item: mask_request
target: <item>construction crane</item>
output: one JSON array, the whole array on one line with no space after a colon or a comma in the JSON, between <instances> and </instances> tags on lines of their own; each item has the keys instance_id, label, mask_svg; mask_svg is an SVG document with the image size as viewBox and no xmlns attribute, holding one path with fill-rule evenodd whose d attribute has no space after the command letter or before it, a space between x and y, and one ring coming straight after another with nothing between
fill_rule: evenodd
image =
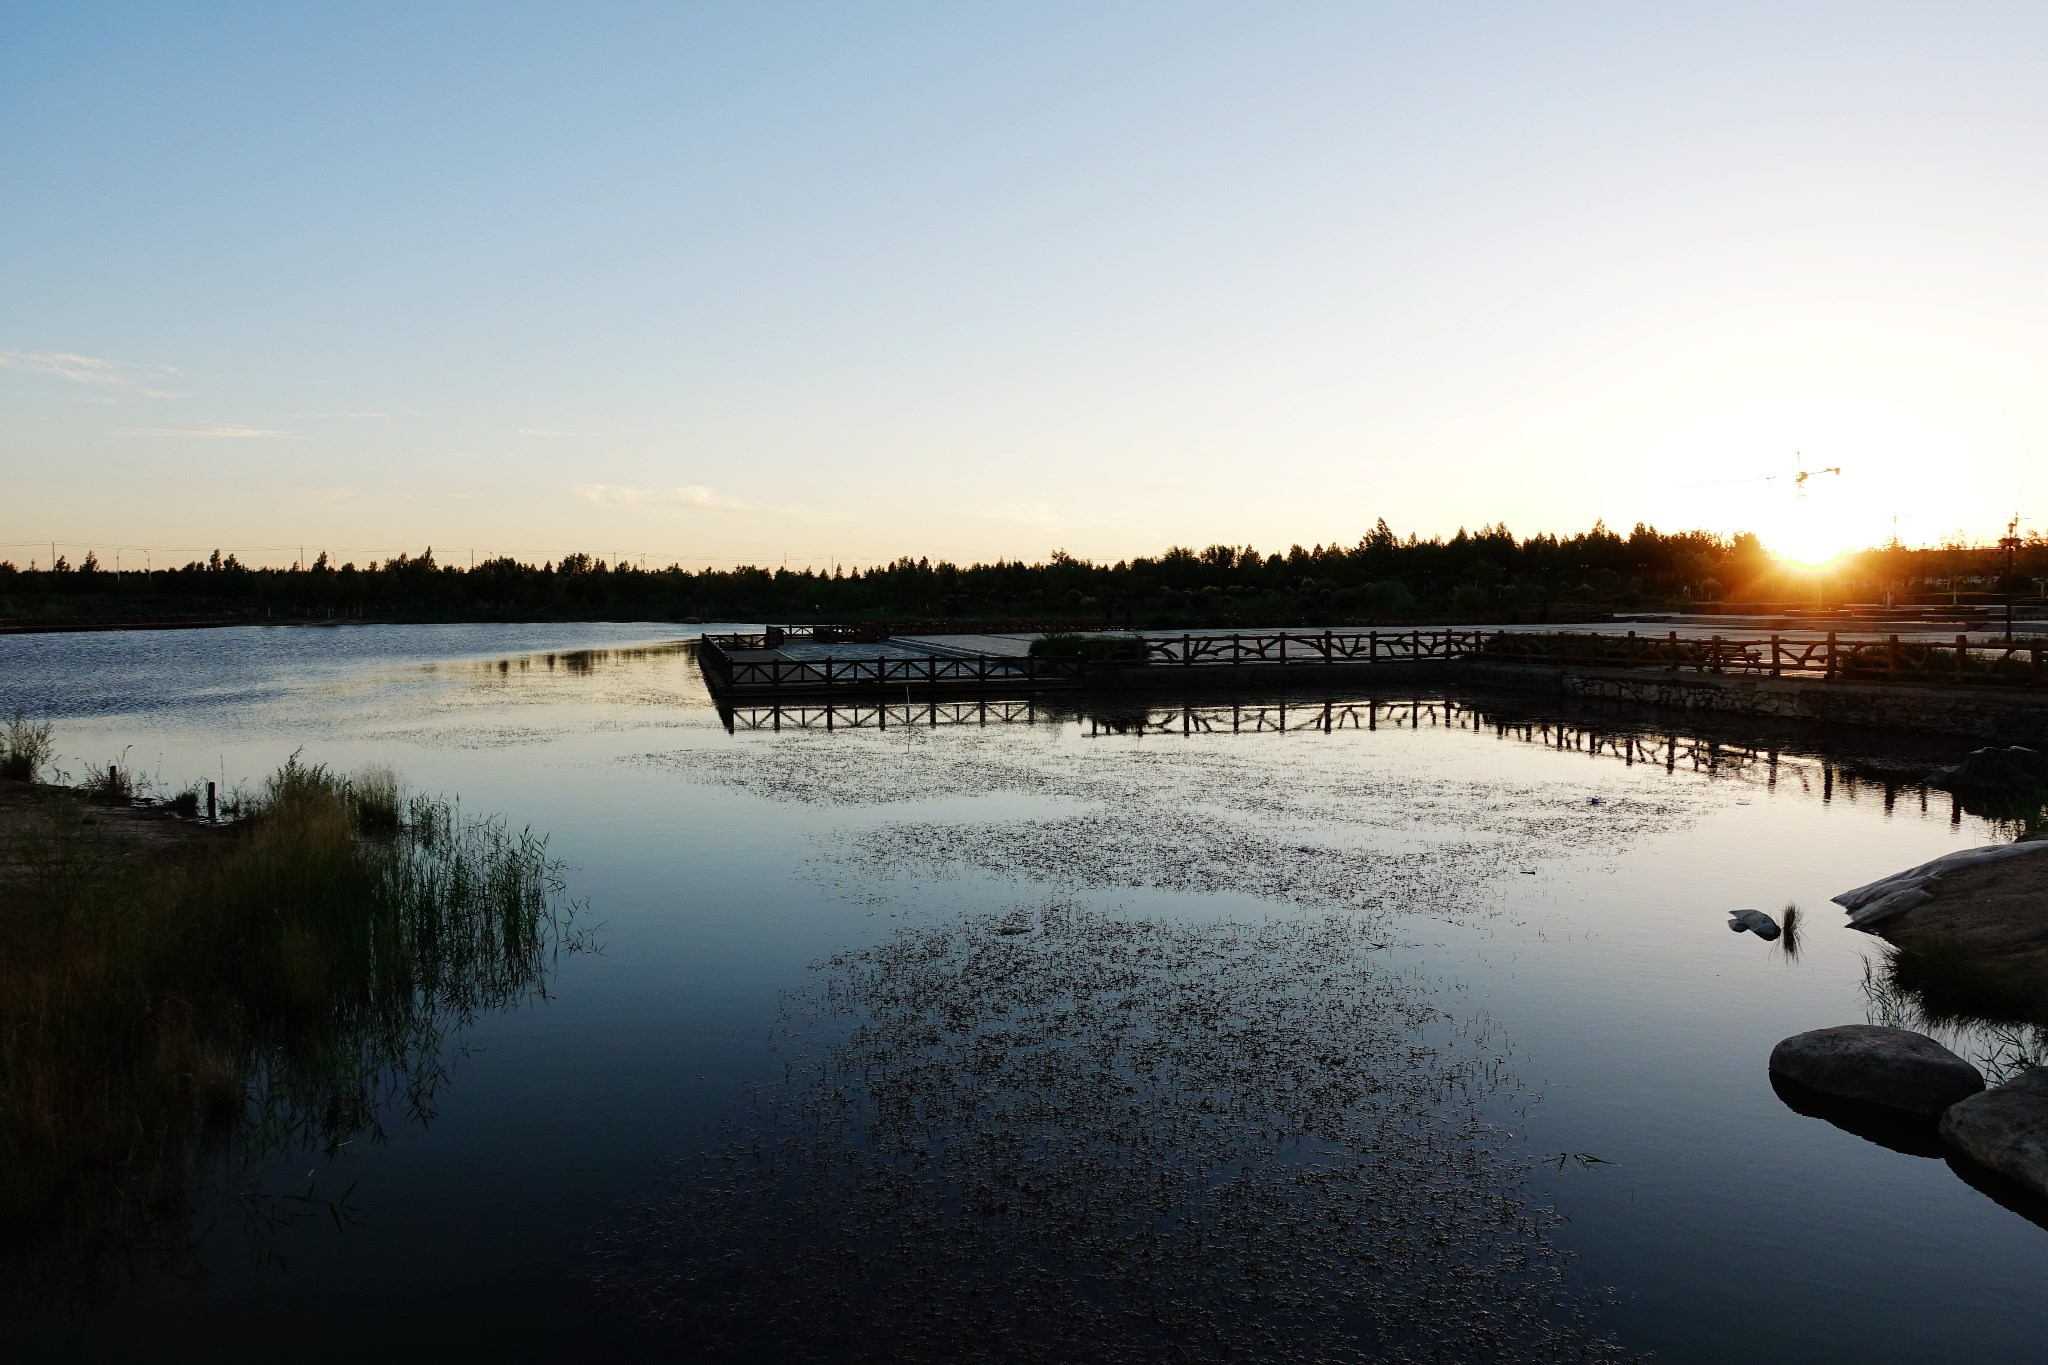
<instances>
[{"instance_id":1,"label":"construction crane","mask_svg":"<svg viewBox=\"0 0 2048 1365\"><path fill-rule=\"evenodd\" d=\"M2005 639L2009 643L2013 640L2014 617L2014 599L2016 556L2023 544L2017 530L2022 517L2016 511L2006 529L2006 535L1998 541L1998 547L2005 556Z\"/></svg>"},{"instance_id":2,"label":"construction crane","mask_svg":"<svg viewBox=\"0 0 2048 1365\"><path fill-rule=\"evenodd\" d=\"M1678 485L1684 487L1720 486L1790 480L1795 485L1795 498L1805 498L1808 481L1822 474L1842 475L1843 471L1840 466L1825 467L1811 470L1805 469L1802 455L1795 451L1795 470L1790 474L1779 474L1739 479L1696 482Z\"/></svg>"}]
</instances>

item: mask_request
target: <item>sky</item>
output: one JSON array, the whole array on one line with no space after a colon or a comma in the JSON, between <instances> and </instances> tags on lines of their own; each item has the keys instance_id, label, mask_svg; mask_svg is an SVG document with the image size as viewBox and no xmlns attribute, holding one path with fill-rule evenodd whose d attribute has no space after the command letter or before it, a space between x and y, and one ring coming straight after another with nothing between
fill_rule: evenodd
<instances>
[{"instance_id":1,"label":"sky","mask_svg":"<svg viewBox=\"0 0 2048 1365\"><path fill-rule=\"evenodd\" d=\"M2033 4L665 4L0 4L0 558L180 561L217 546L262 564L411 552L548 559L572 550L690 566L1145 555L1171 545L1353 543L1379 519L1423 537L1503 521L1520 534L1608 525L1755 532L1802 558L1891 538L1917 544L2048 526L2048 6Z\"/></svg>"}]
</instances>

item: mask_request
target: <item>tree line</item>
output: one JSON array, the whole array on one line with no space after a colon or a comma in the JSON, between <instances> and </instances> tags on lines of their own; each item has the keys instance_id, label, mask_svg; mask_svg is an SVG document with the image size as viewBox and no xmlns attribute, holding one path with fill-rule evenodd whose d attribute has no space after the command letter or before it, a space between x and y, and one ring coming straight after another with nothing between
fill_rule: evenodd
<instances>
[{"instance_id":1,"label":"tree line","mask_svg":"<svg viewBox=\"0 0 2048 1365\"><path fill-rule=\"evenodd\" d=\"M1099 563L1056 551L1040 562L1001 560L963 565L923 557L852 569L649 569L580 552L535 565L504 556L467 567L437 562L432 549L363 564L333 563L327 554L287 569L246 567L231 553L160 570L109 571L90 553L80 562L22 568L0 561L0 617L17 620L334 619L425 620L604 619L763 621L954 619L1127 622L1134 625L1339 623L1447 615L1475 619L1571 619L1573 613L1765 602L1958 600L2048 589L2048 540L2030 535L2019 550L2012 584L1995 547L1952 545L1929 550L1889 546L1862 551L1819 573L1774 557L1753 534L1666 533L1640 523L1625 535L1598 523L1580 534L1515 536L1503 523L1444 537L1398 536L1383 519L1354 543L1291 547L1283 553L1222 544Z\"/></svg>"}]
</instances>

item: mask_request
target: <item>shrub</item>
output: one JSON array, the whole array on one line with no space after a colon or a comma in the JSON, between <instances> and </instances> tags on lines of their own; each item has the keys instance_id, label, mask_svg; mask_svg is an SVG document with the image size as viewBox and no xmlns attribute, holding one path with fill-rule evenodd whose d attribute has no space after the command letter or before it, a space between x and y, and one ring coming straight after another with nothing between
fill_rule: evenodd
<instances>
[{"instance_id":1,"label":"shrub","mask_svg":"<svg viewBox=\"0 0 2048 1365\"><path fill-rule=\"evenodd\" d=\"M1088 636L1073 632L1058 632L1041 636L1030 644L1028 652L1031 657L1052 658L1078 658L1084 653Z\"/></svg>"},{"instance_id":2,"label":"shrub","mask_svg":"<svg viewBox=\"0 0 2048 1365\"><path fill-rule=\"evenodd\" d=\"M1366 604L1371 611L1382 613L1402 613L1414 611L1417 601L1412 592L1400 580L1382 580L1368 585L1364 591Z\"/></svg>"},{"instance_id":3,"label":"shrub","mask_svg":"<svg viewBox=\"0 0 2048 1365\"><path fill-rule=\"evenodd\" d=\"M1091 636L1078 633L1055 633L1041 637L1033 642L1029 652L1033 657L1050 658L1084 658L1092 662L1106 662L1122 664L1144 664L1147 659L1146 644L1141 637L1118 635Z\"/></svg>"}]
</instances>

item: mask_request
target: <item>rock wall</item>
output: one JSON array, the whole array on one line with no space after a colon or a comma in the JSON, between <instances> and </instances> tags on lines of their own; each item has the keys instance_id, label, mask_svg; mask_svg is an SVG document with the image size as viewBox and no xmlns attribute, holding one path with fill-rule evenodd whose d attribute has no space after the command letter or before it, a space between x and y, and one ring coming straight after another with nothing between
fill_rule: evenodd
<instances>
[{"instance_id":1,"label":"rock wall","mask_svg":"<svg viewBox=\"0 0 2048 1365\"><path fill-rule=\"evenodd\" d=\"M1461 660L1450 669L1449 678L1470 684L1695 711L1711 711L1869 727L1914 730L2031 746L2048 745L2048 691L2023 688L1933 687L1672 672L1523 665Z\"/></svg>"}]
</instances>

